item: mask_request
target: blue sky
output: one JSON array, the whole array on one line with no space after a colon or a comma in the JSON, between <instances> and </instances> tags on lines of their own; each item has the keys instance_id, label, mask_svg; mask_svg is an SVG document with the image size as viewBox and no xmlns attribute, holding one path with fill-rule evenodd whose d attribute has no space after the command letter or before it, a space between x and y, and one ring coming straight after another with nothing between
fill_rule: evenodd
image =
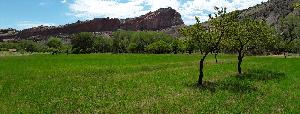
<instances>
[{"instance_id":1,"label":"blue sky","mask_svg":"<svg viewBox=\"0 0 300 114\"><path fill-rule=\"evenodd\" d=\"M15 28L20 30L23 29L41 25L54 26L70 23L76 22L78 20L83 20L92 19L96 17L107 17L120 18L135 17L146 13L150 11L154 11L160 8L167 7L171 7L175 9L181 13L183 19L186 24L190 24L194 23L194 17L198 15L201 19L203 21L207 20L207 15L214 11L213 6L226 7L231 11L239 9L244 9L268 0L0 0L0 28Z\"/></svg>"}]
</instances>

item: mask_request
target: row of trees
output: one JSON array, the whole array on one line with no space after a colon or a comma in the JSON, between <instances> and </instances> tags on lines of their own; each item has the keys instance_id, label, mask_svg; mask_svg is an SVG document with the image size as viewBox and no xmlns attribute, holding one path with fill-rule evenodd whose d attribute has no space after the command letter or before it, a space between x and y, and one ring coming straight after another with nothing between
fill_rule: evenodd
<instances>
[{"instance_id":1,"label":"row of trees","mask_svg":"<svg viewBox=\"0 0 300 114\"><path fill-rule=\"evenodd\" d=\"M127 31L119 30L120 31L113 32L112 37L107 37L99 35L95 35L91 33L84 32L82 33L76 34L73 36L71 41L73 53L77 54L96 53L105 53L109 52L116 53L152 53L156 54L171 53L179 53L179 52L183 53L185 50L184 40L175 39L168 35L163 33L158 32L144 31L135 32L131 31Z\"/></svg>"},{"instance_id":2,"label":"row of trees","mask_svg":"<svg viewBox=\"0 0 300 114\"><path fill-rule=\"evenodd\" d=\"M39 52L43 53L45 52L60 53L68 53L71 48L71 46L67 44L63 43L63 42L60 38L54 37L50 37L49 40L48 40L44 42L37 42L30 40L13 41L5 42L0 42L0 51L7 51L10 49L15 49L20 52Z\"/></svg>"},{"instance_id":3,"label":"row of trees","mask_svg":"<svg viewBox=\"0 0 300 114\"><path fill-rule=\"evenodd\" d=\"M233 52L237 53L238 64L237 66L239 75L241 75L242 71L241 65L244 57L248 54L252 54L261 51L265 52L270 51L276 52L274 51L288 52L295 43L296 40L299 40L299 32L300 34L299 23L300 19L299 16L291 15L287 16L286 18L282 19L281 31L284 31L280 34L278 34L275 29L268 25L265 21L261 20L255 20L248 18L240 18L237 12L226 13L226 8L216 8L217 13L209 16L209 20L206 24L201 23L197 17L196 18L197 23L189 27L182 29L181 32L184 36L189 37L196 46L198 50L202 51L201 58L199 64L199 74L198 85L202 87L203 77L203 72L204 62L207 55L211 53L215 53L215 57L222 50L225 52Z\"/></svg>"}]
</instances>

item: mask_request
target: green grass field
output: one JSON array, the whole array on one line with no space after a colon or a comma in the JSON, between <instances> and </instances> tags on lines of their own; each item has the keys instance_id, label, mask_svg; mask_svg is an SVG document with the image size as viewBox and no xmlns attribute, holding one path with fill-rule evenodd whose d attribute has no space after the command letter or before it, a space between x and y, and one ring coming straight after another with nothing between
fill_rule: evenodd
<instances>
[{"instance_id":1,"label":"green grass field","mask_svg":"<svg viewBox=\"0 0 300 114\"><path fill-rule=\"evenodd\" d=\"M198 65L199 55L144 55L126 54L122 55L106 54L93 54L89 55L44 55L10 56L0 57L0 113L256 113L300 113L300 58L266 57L246 57L242 66L245 73L242 77L236 77L236 57L231 55L221 55L219 59L220 64L215 64L212 56L208 58L205 65L205 80L206 87L200 89L195 86L198 78Z\"/></svg>"}]
</instances>

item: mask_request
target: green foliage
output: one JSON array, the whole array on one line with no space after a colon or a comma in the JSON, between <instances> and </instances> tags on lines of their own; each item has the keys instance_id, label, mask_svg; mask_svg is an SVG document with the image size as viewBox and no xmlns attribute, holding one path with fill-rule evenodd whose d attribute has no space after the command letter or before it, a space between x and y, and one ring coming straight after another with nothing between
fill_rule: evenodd
<instances>
[{"instance_id":1,"label":"green foliage","mask_svg":"<svg viewBox=\"0 0 300 114\"><path fill-rule=\"evenodd\" d=\"M98 36L94 39L93 48L95 52L104 53L110 52L112 51L112 47L113 41L111 38L102 36Z\"/></svg>"},{"instance_id":2,"label":"green foliage","mask_svg":"<svg viewBox=\"0 0 300 114\"><path fill-rule=\"evenodd\" d=\"M179 39L174 39L171 45L172 47L172 52L175 54L180 53L184 53L186 48L186 47L183 40Z\"/></svg>"},{"instance_id":3,"label":"green foliage","mask_svg":"<svg viewBox=\"0 0 300 114\"><path fill-rule=\"evenodd\" d=\"M134 53L138 53L137 49L138 51L140 49L136 43L130 43L127 50L129 51L127 52ZM144 52L144 47L143 50Z\"/></svg>"},{"instance_id":4,"label":"green foliage","mask_svg":"<svg viewBox=\"0 0 300 114\"><path fill-rule=\"evenodd\" d=\"M113 33L113 52L116 53L125 53L129 52L134 53L144 53L147 46L153 43L161 40L165 42L172 42L172 37L166 34L160 32L142 31L135 32L131 31L126 31L120 30Z\"/></svg>"},{"instance_id":5,"label":"green foliage","mask_svg":"<svg viewBox=\"0 0 300 114\"><path fill-rule=\"evenodd\" d=\"M21 48L19 44L16 42L0 42L0 48L9 49L20 49Z\"/></svg>"},{"instance_id":6,"label":"green foliage","mask_svg":"<svg viewBox=\"0 0 300 114\"><path fill-rule=\"evenodd\" d=\"M94 35L91 33L86 32L82 32L82 33L75 34L72 38L71 41L72 47L73 45L72 49L73 53L78 54L85 54L92 53L93 51Z\"/></svg>"},{"instance_id":7,"label":"green foliage","mask_svg":"<svg viewBox=\"0 0 300 114\"><path fill-rule=\"evenodd\" d=\"M1 48L6 51L9 49L17 49L17 51L19 51L24 52L22 51L31 52L46 52L48 51L48 47L43 43L39 42L35 42L31 40L20 40L22 41L6 42L0 42L0 48Z\"/></svg>"},{"instance_id":8,"label":"green foliage","mask_svg":"<svg viewBox=\"0 0 300 114\"><path fill-rule=\"evenodd\" d=\"M60 38L55 37L51 37L47 40L49 41L45 44L49 47L49 51L53 53L51 54L56 54L62 51L63 43Z\"/></svg>"},{"instance_id":9,"label":"green foliage","mask_svg":"<svg viewBox=\"0 0 300 114\"><path fill-rule=\"evenodd\" d=\"M193 53L193 52L196 48L196 44L193 40L192 38L188 37L186 39L185 37L183 44L184 42L185 50L186 51L190 54Z\"/></svg>"},{"instance_id":10,"label":"green foliage","mask_svg":"<svg viewBox=\"0 0 300 114\"><path fill-rule=\"evenodd\" d=\"M201 23L199 19L199 18L196 17L197 24L196 22L196 24L186 28L182 29L181 32L184 36L192 38L191 39L190 41L194 42L196 46L200 51L205 53L205 55L209 54L210 52L214 52L219 46L221 42L226 36L229 26L228 26L231 22L232 21L238 19L232 15L226 13L226 8L222 8L221 11L219 8L215 8L217 11L218 12L214 14L214 17L210 16L212 15L209 16L210 18L208 22L204 24Z\"/></svg>"},{"instance_id":11,"label":"green foliage","mask_svg":"<svg viewBox=\"0 0 300 114\"><path fill-rule=\"evenodd\" d=\"M250 19L245 19L233 23L232 26L232 28L230 32L229 39L227 43L231 49L232 48L237 52L242 53L242 55L249 53L255 49L263 50L264 49L269 46L273 45L275 42L276 34L275 29L267 25L267 23L263 21L259 21Z\"/></svg>"},{"instance_id":12,"label":"green foliage","mask_svg":"<svg viewBox=\"0 0 300 114\"><path fill-rule=\"evenodd\" d=\"M294 3L293 6L295 9L300 9L300 3L296 2L298 3Z\"/></svg>"},{"instance_id":13,"label":"green foliage","mask_svg":"<svg viewBox=\"0 0 300 114\"><path fill-rule=\"evenodd\" d=\"M171 45L162 40L155 42L151 44L146 47L146 51L149 53L158 54L170 53L172 50L172 49Z\"/></svg>"},{"instance_id":14,"label":"green foliage","mask_svg":"<svg viewBox=\"0 0 300 114\"><path fill-rule=\"evenodd\" d=\"M127 32L122 30L118 30L120 31L113 32L113 52L116 53L125 53L127 52L127 48L130 41L131 33L133 32Z\"/></svg>"},{"instance_id":15,"label":"green foliage","mask_svg":"<svg viewBox=\"0 0 300 114\"><path fill-rule=\"evenodd\" d=\"M6 48L0 48L0 51L8 51L8 49Z\"/></svg>"},{"instance_id":16,"label":"green foliage","mask_svg":"<svg viewBox=\"0 0 300 114\"><path fill-rule=\"evenodd\" d=\"M37 43L31 40L22 40L20 43L21 49L26 51L29 52L39 52L38 45Z\"/></svg>"},{"instance_id":17,"label":"green foliage","mask_svg":"<svg viewBox=\"0 0 300 114\"><path fill-rule=\"evenodd\" d=\"M283 39L280 41L282 41L281 43L284 50L284 51L289 52L293 50L292 48L295 47L295 40L300 39L300 16L298 16L294 14L289 14L289 15L282 19L280 24L281 26L280 30L283 31L281 35Z\"/></svg>"},{"instance_id":18,"label":"green foliage","mask_svg":"<svg viewBox=\"0 0 300 114\"><path fill-rule=\"evenodd\" d=\"M58 49L62 48L63 44L62 40L60 38L54 37L50 37L50 38L47 43L46 45L50 48Z\"/></svg>"}]
</instances>

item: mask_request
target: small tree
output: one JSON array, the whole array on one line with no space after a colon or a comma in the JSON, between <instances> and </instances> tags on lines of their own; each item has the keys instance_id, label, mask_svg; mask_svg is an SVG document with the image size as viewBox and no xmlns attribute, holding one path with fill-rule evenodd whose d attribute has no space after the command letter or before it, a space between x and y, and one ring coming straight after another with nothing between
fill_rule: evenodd
<instances>
[{"instance_id":1,"label":"small tree","mask_svg":"<svg viewBox=\"0 0 300 114\"><path fill-rule=\"evenodd\" d=\"M162 40L155 42L147 46L145 50L149 53L158 54L170 53L172 49L171 45Z\"/></svg>"},{"instance_id":2,"label":"small tree","mask_svg":"<svg viewBox=\"0 0 300 114\"><path fill-rule=\"evenodd\" d=\"M172 47L172 51L175 55L176 54L180 52L184 52L184 47L185 49L183 41L179 39L174 39L171 45Z\"/></svg>"},{"instance_id":3,"label":"small tree","mask_svg":"<svg viewBox=\"0 0 300 114\"><path fill-rule=\"evenodd\" d=\"M60 51L63 46L63 44L60 38L55 37L51 37L48 41L46 45L49 47L52 52L52 54L56 54Z\"/></svg>"},{"instance_id":4,"label":"small tree","mask_svg":"<svg viewBox=\"0 0 300 114\"><path fill-rule=\"evenodd\" d=\"M112 40L113 38L113 43L112 45L114 46L112 46L114 54L115 53L126 53L128 48L129 42L130 44L130 39L133 32L121 30L117 30L119 31L113 32L112 36L113 34Z\"/></svg>"},{"instance_id":5,"label":"small tree","mask_svg":"<svg viewBox=\"0 0 300 114\"><path fill-rule=\"evenodd\" d=\"M37 43L31 40L22 40L20 43L22 49L23 49L28 52L37 52L38 51L37 47Z\"/></svg>"},{"instance_id":6,"label":"small tree","mask_svg":"<svg viewBox=\"0 0 300 114\"><path fill-rule=\"evenodd\" d=\"M238 70L238 72L241 76L242 70L241 65L245 56L249 51L254 49L264 47L264 45L268 44L268 42L273 42L274 40L272 39L276 31L266 24L266 22L262 21L258 21L250 19L243 19L245 20L241 20L237 21L231 26L229 40L227 40L230 45L233 49L237 51L238 55L238 66L237 64Z\"/></svg>"},{"instance_id":7,"label":"small tree","mask_svg":"<svg viewBox=\"0 0 300 114\"><path fill-rule=\"evenodd\" d=\"M206 26L202 25L200 22L199 18L196 17L196 19L197 23L194 25L190 27L182 29L181 32L184 36L191 37L200 48L200 51L204 53L203 54L199 63L199 72L200 72L198 81L198 85L201 86L203 85L203 79L204 73L203 75L204 62L208 54L214 52L217 48L221 42L224 37L225 39L227 28L227 27L232 20L231 15L226 15L226 8L218 9L220 8L215 7L215 10L218 12L214 14L214 18L213 16L209 15L209 20Z\"/></svg>"},{"instance_id":8,"label":"small tree","mask_svg":"<svg viewBox=\"0 0 300 114\"><path fill-rule=\"evenodd\" d=\"M112 44L113 42L111 38L102 36L97 36L94 40L93 44L93 48L95 52L102 53L104 53L111 52L112 48Z\"/></svg>"},{"instance_id":9,"label":"small tree","mask_svg":"<svg viewBox=\"0 0 300 114\"><path fill-rule=\"evenodd\" d=\"M94 36L92 33L84 32L83 32L81 33L76 34L72 37L71 42L72 46L73 44L72 51L73 49L73 53L78 54L83 54L92 53L93 49L93 42L94 44L93 40Z\"/></svg>"}]
</instances>

